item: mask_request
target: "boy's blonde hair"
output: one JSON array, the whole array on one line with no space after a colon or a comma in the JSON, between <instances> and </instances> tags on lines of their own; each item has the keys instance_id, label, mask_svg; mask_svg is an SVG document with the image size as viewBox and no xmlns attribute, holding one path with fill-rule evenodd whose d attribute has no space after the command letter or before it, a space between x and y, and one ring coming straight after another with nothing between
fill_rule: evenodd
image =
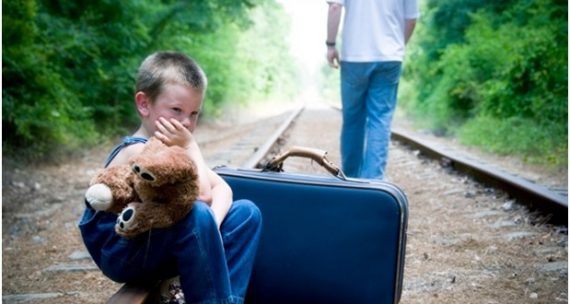
<instances>
[{"instance_id":1,"label":"boy's blonde hair","mask_svg":"<svg viewBox=\"0 0 570 304\"><path fill-rule=\"evenodd\" d=\"M205 74L198 64L191 58L179 52L164 51L151 54L143 61L138 71L136 85L136 92L143 92L154 102L165 84L178 84L187 85L197 90L205 91L207 86L207 79Z\"/></svg>"}]
</instances>

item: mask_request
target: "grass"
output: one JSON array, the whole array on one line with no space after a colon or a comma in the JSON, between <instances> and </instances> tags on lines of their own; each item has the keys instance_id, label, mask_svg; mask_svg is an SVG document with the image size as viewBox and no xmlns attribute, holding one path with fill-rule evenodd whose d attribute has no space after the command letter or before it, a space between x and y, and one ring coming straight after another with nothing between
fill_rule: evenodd
<instances>
[{"instance_id":1,"label":"grass","mask_svg":"<svg viewBox=\"0 0 570 304\"><path fill-rule=\"evenodd\" d=\"M538 125L533 121L518 117L503 119L481 116L473 119L465 123L455 134L461 143L468 145L476 146L486 151L502 155L513 155L522 158L525 162L533 164L552 166L566 166L568 163L568 147L567 126L563 126L551 124Z\"/></svg>"}]
</instances>

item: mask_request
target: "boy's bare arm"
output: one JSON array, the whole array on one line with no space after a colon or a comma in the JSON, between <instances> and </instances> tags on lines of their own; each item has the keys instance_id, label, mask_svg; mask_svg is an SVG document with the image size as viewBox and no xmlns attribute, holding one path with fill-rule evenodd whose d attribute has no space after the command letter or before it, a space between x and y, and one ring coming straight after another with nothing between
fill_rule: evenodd
<instances>
[{"instance_id":1,"label":"boy's bare arm","mask_svg":"<svg viewBox=\"0 0 570 304\"><path fill-rule=\"evenodd\" d=\"M198 172L198 179L200 192L198 198L198 199L210 204L212 203L212 190L213 186L211 184L208 171L210 170L207 165L202 155L198 145L191 132L187 129L178 121L174 119L167 120L161 117L156 123L157 130L154 135L168 146L176 145L185 148L196 165Z\"/></svg>"},{"instance_id":2,"label":"boy's bare arm","mask_svg":"<svg viewBox=\"0 0 570 304\"><path fill-rule=\"evenodd\" d=\"M208 168L206 163L196 142L193 142L187 149L198 170L199 194L198 199L203 201L209 204L211 204L213 200L213 195L212 190L213 186L210 181L209 174L210 169Z\"/></svg>"},{"instance_id":3,"label":"boy's bare arm","mask_svg":"<svg viewBox=\"0 0 570 304\"><path fill-rule=\"evenodd\" d=\"M141 144L133 144L128 146L123 149L115 156L111 162L108 167L119 165L128 164L128 160L133 156L138 155L141 153L144 148L145 144L139 143Z\"/></svg>"},{"instance_id":4,"label":"boy's bare arm","mask_svg":"<svg viewBox=\"0 0 570 304\"><path fill-rule=\"evenodd\" d=\"M212 186L212 199L211 208L214 214L217 225L220 227L232 204L233 200L233 194L231 189L227 183L216 173L212 170L208 168L209 178L210 182Z\"/></svg>"},{"instance_id":5,"label":"boy's bare arm","mask_svg":"<svg viewBox=\"0 0 570 304\"><path fill-rule=\"evenodd\" d=\"M189 130L187 130L179 121L172 119L168 121L162 117L157 123L157 131L155 135L168 145L178 145L186 148L198 168L199 173L200 191L198 199L207 202L210 206L214 214L216 222L219 228L230 208L233 200L233 194L231 188L221 177L208 167L205 161L197 143Z\"/></svg>"}]
</instances>

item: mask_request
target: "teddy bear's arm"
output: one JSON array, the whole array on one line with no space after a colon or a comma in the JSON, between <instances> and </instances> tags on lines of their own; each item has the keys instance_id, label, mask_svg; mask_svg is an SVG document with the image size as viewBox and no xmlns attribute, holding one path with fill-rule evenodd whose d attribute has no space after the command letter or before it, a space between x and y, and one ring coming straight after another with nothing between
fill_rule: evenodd
<instances>
[{"instance_id":1,"label":"teddy bear's arm","mask_svg":"<svg viewBox=\"0 0 570 304\"><path fill-rule=\"evenodd\" d=\"M100 170L93 178L90 183L90 187L86 190L85 199L86 201L93 209L98 210L118 213L126 207L128 203L138 200L138 197L133 188L132 175L132 171L128 165L119 165Z\"/></svg>"},{"instance_id":2,"label":"teddy bear's arm","mask_svg":"<svg viewBox=\"0 0 570 304\"><path fill-rule=\"evenodd\" d=\"M171 226L188 214L192 206L191 204L187 204L174 206L170 205L165 209L165 204L153 203L130 203L122 212L118 217L115 229L118 234L128 238L132 237L149 230L152 228L165 228Z\"/></svg>"}]
</instances>

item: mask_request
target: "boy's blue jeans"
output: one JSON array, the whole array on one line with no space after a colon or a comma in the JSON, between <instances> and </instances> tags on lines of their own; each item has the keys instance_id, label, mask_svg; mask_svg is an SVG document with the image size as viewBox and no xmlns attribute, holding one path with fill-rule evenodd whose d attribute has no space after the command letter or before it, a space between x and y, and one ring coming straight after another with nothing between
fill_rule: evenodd
<instances>
[{"instance_id":1,"label":"boy's blue jeans","mask_svg":"<svg viewBox=\"0 0 570 304\"><path fill-rule=\"evenodd\" d=\"M239 200L234 202L219 230L209 207L203 202L197 201L188 216L174 226L164 229L154 229L134 239L125 239L116 235L113 228L116 215L104 212L96 212L88 207L79 225L85 243L94 260L106 276L117 282L134 282L147 283L179 275L185 298L187 303L242 303L247 289L261 230L261 212L250 200Z\"/></svg>"},{"instance_id":2,"label":"boy's blue jeans","mask_svg":"<svg viewBox=\"0 0 570 304\"><path fill-rule=\"evenodd\" d=\"M391 122L396 105L398 87L401 70L401 62L397 61L391 62L349 62L341 61L341 92L343 119L341 134L341 155L342 169L347 176L360 178L383 179L388 155Z\"/></svg>"}]
</instances>

